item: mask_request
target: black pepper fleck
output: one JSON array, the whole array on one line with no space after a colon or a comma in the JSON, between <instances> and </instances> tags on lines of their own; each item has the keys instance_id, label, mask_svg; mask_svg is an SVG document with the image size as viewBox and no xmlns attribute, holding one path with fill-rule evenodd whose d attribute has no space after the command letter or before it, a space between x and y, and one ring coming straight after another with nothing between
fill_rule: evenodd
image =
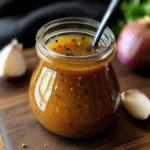
<instances>
[{"instance_id":1,"label":"black pepper fleck","mask_svg":"<svg viewBox=\"0 0 150 150\"><path fill-rule=\"evenodd\" d=\"M73 125L70 121L69 124L71 127Z\"/></svg>"},{"instance_id":2,"label":"black pepper fleck","mask_svg":"<svg viewBox=\"0 0 150 150\"><path fill-rule=\"evenodd\" d=\"M74 56L74 54L72 53L66 53L67 56Z\"/></svg>"},{"instance_id":3,"label":"black pepper fleck","mask_svg":"<svg viewBox=\"0 0 150 150\"><path fill-rule=\"evenodd\" d=\"M88 52L92 50L92 48L91 47L87 47L84 49Z\"/></svg>"},{"instance_id":4,"label":"black pepper fleck","mask_svg":"<svg viewBox=\"0 0 150 150\"><path fill-rule=\"evenodd\" d=\"M81 108L81 105L78 105L78 108Z\"/></svg>"},{"instance_id":5,"label":"black pepper fleck","mask_svg":"<svg viewBox=\"0 0 150 150\"><path fill-rule=\"evenodd\" d=\"M85 37L80 38L83 40L85 40Z\"/></svg>"},{"instance_id":6,"label":"black pepper fleck","mask_svg":"<svg viewBox=\"0 0 150 150\"><path fill-rule=\"evenodd\" d=\"M55 50L56 50L56 48L52 49Z\"/></svg>"},{"instance_id":7,"label":"black pepper fleck","mask_svg":"<svg viewBox=\"0 0 150 150\"><path fill-rule=\"evenodd\" d=\"M58 40L55 40L55 42L58 42Z\"/></svg>"},{"instance_id":8,"label":"black pepper fleck","mask_svg":"<svg viewBox=\"0 0 150 150\"><path fill-rule=\"evenodd\" d=\"M65 54L68 56L70 56L70 54L68 53Z\"/></svg>"},{"instance_id":9,"label":"black pepper fleck","mask_svg":"<svg viewBox=\"0 0 150 150\"><path fill-rule=\"evenodd\" d=\"M84 92L87 96L88 92L87 89L84 89Z\"/></svg>"},{"instance_id":10,"label":"black pepper fleck","mask_svg":"<svg viewBox=\"0 0 150 150\"><path fill-rule=\"evenodd\" d=\"M56 97L59 98L60 98L60 96L57 92L56 94Z\"/></svg>"},{"instance_id":11,"label":"black pepper fleck","mask_svg":"<svg viewBox=\"0 0 150 150\"><path fill-rule=\"evenodd\" d=\"M77 39L72 39L73 42L77 41L75 40Z\"/></svg>"},{"instance_id":12,"label":"black pepper fleck","mask_svg":"<svg viewBox=\"0 0 150 150\"><path fill-rule=\"evenodd\" d=\"M69 50L68 46L66 49L67 50Z\"/></svg>"}]
</instances>

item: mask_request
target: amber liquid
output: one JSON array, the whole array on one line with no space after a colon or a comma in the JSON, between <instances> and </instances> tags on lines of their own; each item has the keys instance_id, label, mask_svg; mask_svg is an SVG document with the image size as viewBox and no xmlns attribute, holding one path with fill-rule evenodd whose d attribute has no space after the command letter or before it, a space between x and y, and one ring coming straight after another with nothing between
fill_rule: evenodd
<instances>
[{"instance_id":1,"label":"amber liquid","mask_svg":"<svg viewBox=\"0 0 150 150\"><path fill-rule=\"evenodd\" d=\"M53 132L62 136L75 138L88 137L96 134L103 130L112 123L117 107L118 103L117 99L118 99L119 90L118 83L110 62L106 61L96 63L91 65L88 64L76 66L78 65L70 66L70 63L59 63L55 61L51 64L42 60L33 74L30 86L30 99L32 108L37 118L41 123L45 127L49 130ZM83 56L92 54L97 53L96 49L89 50L85 49L91 44L91 37L78 35L70 35L66 36L61 36L54 39L49 42L47 46L50 50L54 51L60 54L67 55L68 57L73 56Z\"/></svg>"},{"instance_id":2,"label":"amber liquid","mask_svg":"<svg viewBox=\"0 0 150 150\"><path fill-rule=\"evenodd\" d=\"M97 48L91 47L92 38L89 36L73 35L67 35L65 36L60 36L57 38L51 40L50 43L47 44L47 47L51 50L57 53L68 56L84 56L91 55L97 53L105 47L101 45L100 44Z\"/></svg>"}]
</instances>

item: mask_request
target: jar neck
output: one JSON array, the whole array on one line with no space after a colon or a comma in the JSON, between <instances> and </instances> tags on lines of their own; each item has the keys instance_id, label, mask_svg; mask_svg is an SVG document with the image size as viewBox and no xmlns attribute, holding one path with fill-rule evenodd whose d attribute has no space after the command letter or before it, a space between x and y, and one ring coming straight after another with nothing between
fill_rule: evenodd
<instances>
[{"instance_id":1,"label":"jar neck","mask_svg":"<svg viewBox=\"0 0 150 150\"><path fill-rule=\"evenodd\" d=\"M84 18L72 17L70 18L64 18L60 19L50 22L41 28L38 32L36 38L36 46L38 55L45 61L48 62L54 61L72 64L88 64L94 62L104 61L108 62L111 61L114 55L115 51L115 38L111 30L107 27L104 32L99 42L100 43L104 45L104 48L99 52L92 55L82 56L68 56L60 54L57 53L47 48L47 43L52 39L60 35L72 34L76 34L87 35L93 37L94 37L99 26L99 23L93 20Z\"/></svg>"}]
</instances>

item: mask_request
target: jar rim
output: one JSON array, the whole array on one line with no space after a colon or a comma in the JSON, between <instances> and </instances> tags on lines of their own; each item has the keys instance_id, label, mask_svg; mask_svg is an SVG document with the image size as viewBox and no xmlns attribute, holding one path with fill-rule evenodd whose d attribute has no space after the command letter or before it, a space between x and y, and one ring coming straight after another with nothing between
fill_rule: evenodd
<instances>
[{"instance_id":1,"label":"jar rim","mask_svg":"<svg viewBox=\"0 0 150 150\"><path fill-rule=\"evenodd\" d=\"M47 23L41 27L38 31L36 35L36 40L37 52L40 57L49 61L49 58L55 58L60 59L65 61L74 62L81 63L79 62L84 62L88 60L88 62L99 60L102 60L108 58L114 51L115 45L116 47L115 41L115 37L113 33L109 27L106 27L103 34L105 33L109 36L109 40L107 46L101 51L97 53L91 55L81 56L69 56L57 53L47 48L47 47L43 41L44 37L44 33L50 28L66 23L79 23L87 25L89 25L98 29L100 23L95 20L87 18L79 17L66 17L64 18L56 19ZM96 35L96 32L95 33Z\"/></svg>"}]
</instances>

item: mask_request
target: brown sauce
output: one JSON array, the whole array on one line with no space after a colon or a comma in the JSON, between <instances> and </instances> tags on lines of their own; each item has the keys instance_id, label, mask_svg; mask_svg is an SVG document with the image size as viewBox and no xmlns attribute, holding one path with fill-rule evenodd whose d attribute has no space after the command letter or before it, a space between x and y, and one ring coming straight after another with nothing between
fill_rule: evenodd
<instances>
[{"instance_id":1,"label":"brown sauce","mask_svg":"<svg viewBox=\"0 0 150 150\"><path fill-rule=\"evenodd\" d=\"M96 134L103 130L112 123L116 109L117 110L119 89L117 80L110 62L107 60L102 62L98 62L94 64L71 65L68 63L60 63L55 60L51 63L41 60L32 77L30 88L30 99L32 108L37 118L41 123L44 126L49 130L53 132L62 136L69 137L77 138L84 137L88 137ZM47 46L49 49L63 55L72 56L84 56L91 55L97 53L96 49L88 50L87 52L86 48L90 46L91 42L91 37L79 35L69 35L67 36L61 36L54 39L49 42ZM104 46L99 46L100 48Z\"/></svg>"}]
</instances>

